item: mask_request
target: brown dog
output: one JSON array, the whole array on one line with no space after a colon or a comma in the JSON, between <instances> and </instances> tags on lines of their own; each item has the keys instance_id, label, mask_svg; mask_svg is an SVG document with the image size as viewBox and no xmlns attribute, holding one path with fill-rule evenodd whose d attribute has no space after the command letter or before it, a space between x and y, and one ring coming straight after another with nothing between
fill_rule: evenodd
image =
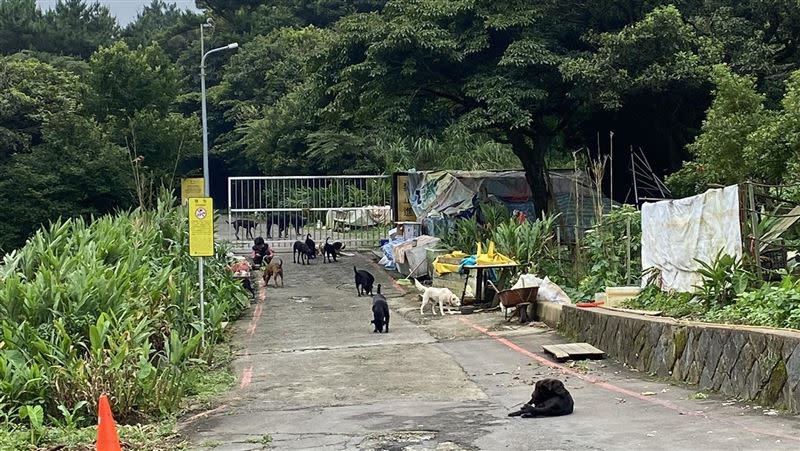
<instances>
[{"instance_id":1,"label":"brown dog","mask_svg":"<svg viewBox=\"0 0 800 451\"><path fill-rule=\"evenodd\" d=\"M282 279L281 280L281 287L285 286L284 285L284 281L282 265L282 261L279 257L274 259L270 260L263 273L263 278L266 286L268 286L270 279L274 278L275 284L276 289L278 285L278 278Z\"/></svg>"}]
</instances>

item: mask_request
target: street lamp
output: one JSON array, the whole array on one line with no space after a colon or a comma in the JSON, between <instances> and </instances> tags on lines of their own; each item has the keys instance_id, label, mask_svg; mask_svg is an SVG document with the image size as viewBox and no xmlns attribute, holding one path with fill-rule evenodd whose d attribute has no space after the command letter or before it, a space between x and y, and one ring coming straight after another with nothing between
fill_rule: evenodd
<instances>
[{"instance_id":1,"label":"street lamp","mask_svg":"<svg viewBox=\"0 0 800 451\"><path fill-rule=\"evenodd\" d=\"M203 33L203 29L207 27L209 28L214 27L210 20L206 24L202 24L200 29L201 39L201 53L202 55L200 64L201 74L201 98L203 142L203 166L204 188L204 197L210 197L208 157L207 117L206 100L205 73L205 60L208 55L219 51L235 49L238 47L238 43L232 43L222 47L216 48L204 53ZM201 346L205 348L205 341L204 294L204 257L199 257L198 265L199 277L200 304L201 336Z\"/></svg>"},{"instance_id":2,"label":"street lamp","mask_svg":"<svg viewBox=\"0 0 800 451\"><path fill-rule=\"evenodd\" d=\"M205 60L207 56L213 53L225 50L229 50L238 48L238 43L232 43L225 46L210 50L202 56L200 65L201 71L201 101L203 137L203 163L204 185L204 193L205 197L210 197L209 179L208 156L207 118L206 101L205 74Z\"/></svg>"}]
</instances>

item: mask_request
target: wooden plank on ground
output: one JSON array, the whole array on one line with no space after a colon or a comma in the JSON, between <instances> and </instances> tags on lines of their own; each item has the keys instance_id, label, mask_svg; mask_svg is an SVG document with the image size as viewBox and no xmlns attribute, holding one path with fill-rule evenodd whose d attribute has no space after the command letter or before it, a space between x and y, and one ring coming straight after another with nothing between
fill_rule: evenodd
<instances>
[{"instance_id":1,"label":"wooden plank on ground","mask_svg":"<svg viewBox=\"0 0 800 451\"><path fill-rule=\"evenodd\" d=\"M591 359L600 359L604 358L605 354L604 352L587 343L570 343L566 344L546 345L542 346L545 352L553 355L558 360L574 360L590 358Z\"/></svg>"},{"instance_id":2,"label":"wooden plank on ground","mask_svg":"<svg viewBox=\"0 0 800 451\"><path fill-rule=\"evenodd\" d=\"M557 360L565 359L569 357L569 353L563 350L557 345L543 345L543 349L547 352L553 355Z\"/></svg>"}]
</instances>

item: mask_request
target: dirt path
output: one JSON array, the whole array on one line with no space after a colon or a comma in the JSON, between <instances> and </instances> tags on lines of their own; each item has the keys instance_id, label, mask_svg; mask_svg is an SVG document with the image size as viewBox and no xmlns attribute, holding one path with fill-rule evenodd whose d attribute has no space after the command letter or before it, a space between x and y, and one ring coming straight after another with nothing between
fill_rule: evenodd
<instances>
[{"instance_id":1,"label":"dirt path","mask_svg":"<svg viewBox=\"0 0 800 451\"><path fill-rule=\"evenodd\" d=\"M692 400L693 391L645 378L609 361L556 365L541 355L541 344L564 341L550 330L503 323L501 314L437 317L421 317L413 296L403 296L383 272L361 255L333 264L316 263L304 267L285 258L286 288L265 288L264 297L235 325L236 339L242 350L234 361L239 383L214 410L185 420L182 430L196 449L231 450L280 449L386 449L399 450L522 449L799 449L800 423L796 417L764 415L763 409L718 399ZM525 420L505 416L512 407L529 398L533 380L550 376L562 378L574 396L577 410L569 417ZM352 283L352 264L369 269L383 285L392 309L391 334L372 334L370 298L358 298Z\"/></svg>"}]
</instances>

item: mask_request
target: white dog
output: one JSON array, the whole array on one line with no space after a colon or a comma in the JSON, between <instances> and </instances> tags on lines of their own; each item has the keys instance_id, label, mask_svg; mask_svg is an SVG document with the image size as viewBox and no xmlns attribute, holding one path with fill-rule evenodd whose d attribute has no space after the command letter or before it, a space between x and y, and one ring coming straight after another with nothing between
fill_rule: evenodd
<instances>
[{"instance_id":1,"label":"white dog","mask_svg":"<svg viewBox=\"0 0 800 451\"><path fill-rule=\"evenodd\" d=\"M444 288L426 287L415 279L415 285L422 295L422 301L419 314L424 315L424 309L427 304L431 302L432 313L435 314L435 302L438 301L440 313L443 317L444 313L444 305L451 307L461 307L461 300L448 288Z\"/></svg>"}]
</instances>

